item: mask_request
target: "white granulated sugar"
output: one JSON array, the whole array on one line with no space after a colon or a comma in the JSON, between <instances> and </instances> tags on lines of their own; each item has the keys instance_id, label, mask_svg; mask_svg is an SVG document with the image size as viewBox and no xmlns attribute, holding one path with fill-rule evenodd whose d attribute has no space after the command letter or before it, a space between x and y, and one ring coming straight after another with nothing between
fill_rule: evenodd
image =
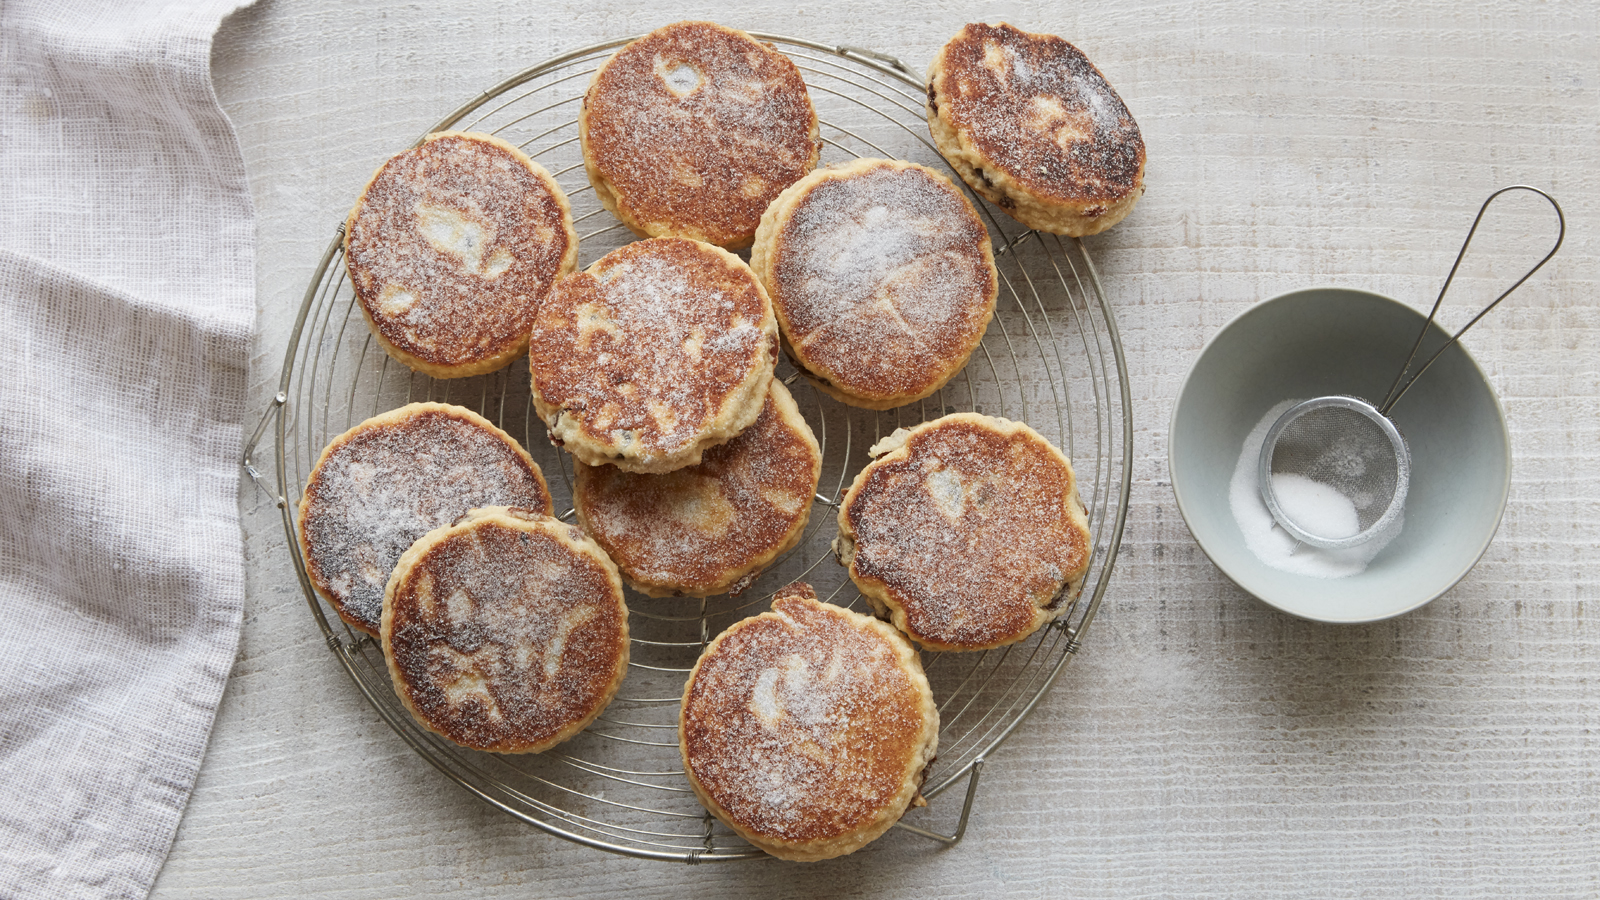
<instances>
[{"instance_id":1,"label":"white granulated sugar","mask_svg":"<svg viewBox=\"0 0 1600 900\"><path fill-rule=\"evenodd\" d=\"M763 332L760 328L748 323L742 323L704 343L704 350L716 353L736 353L745 351L760 338Z\"/></svg>"},{"instance_id":2,"label":"white granulated sugar","mask_svg":"<svg viewBox=\"0 0 1600 900\"><path fill-rule=\"evenodd\" d=\"M414 292L392 286L385 289L379 298L378 307L383 314L394 317L400 317L411 311L418 301L418 295Z\"/></svg>"},{"instance_id":3,"label":"white granulated sugar","mask_svg":"<svg viewBox=\"0 0 1600 900\"><path fill-rule=\"evenodd\" d=\"M781 709L777 696L777 686L782 673L777 667L771 667L763 670L757 680L751 696L749 707L761 722L768 725L773 725L777 723L781 714Z\"/></svg>"},{"instance_id":4,"label":"white granulated sugar","mask_svg":"<svg viewBox=\"0 0 1600 900\"><path fill-rule=\"evenodd\" d=\"M812 738L821 746L831 746L835 740L831 729L818 727L835 725L833 707L839 700L826 687L834 681L814 677L806 660L798 654L792 654L783 661L782 667L768 667L762 671L752 692L749 708L765 725L774 726L786 718L790 727L813 729Z\"/></svg>"},{"instance_id":5,"label":"white granulated sugar","mask_svg":"<svg viewBox=\"0 0 1600 900\"><path fill-rule=\"evenodd\" d=\"M597 612L593 607L568 609L560 618L543 655L543 673L547 680L555 679L558 674L567 642L574 631L581 628L597 617Z\"/></svg>"},{"instance_id":6,"label":"white granulated sugar","mask_svg":"<svg viewBox=\"0 0 1600 900\"><path fill-rule=\"evenodd\" d=\"M1270 408L1246 437L1229 486L1229 506L1250 551L1265 564L1280 571L1320 578L1342 578L1359 574L1401 532L1404 522L1403 513L1382 533L1355 547L1340 550L1316 548L1300 543L1277 526L1261 495L1258 474L1258 462L1267 431L1279 417L1300 400L1287 400ZM1274 486L1287 513L1314 533L1324 533L1331 538L1353 535L1360 530L1354 503L1330 487L1296 475L1280 475L1274 479Z\"/></svg>"},{"instance_id":7,"label":"white granulated sugar","mask_svg":"<svg viewBox=\"0 0 1600 900\"><path fill-rule=\"evenodd\" d=\"M1016 52L1015 48L1005 47L1004 52L1006 60L1009 64L1011 76L1017 83L1026 84L1033 80L1034 74L1025 56Z\"/></svg>"},{"instance_id":8,"label":"white granulated sugar","mask_svg":"<svg viewBox=\"0 0 1600 900\"><path fill-rule=\"evenodd\" d=\"M959 474L951 469L942 469L932 473L927 479L928 488L937 506L954 520L958 521L965 510L966 502L966 493L964 484Z\"/></svg>"},{"instance_id":9,"label":"white granulated sugar","mask_svg":"<svg viewBox=\"0 0 1600 900\"><path fill-rule=\"evenodd\" d=\"M1124 111L1107 100L1109 87L1098 72L1087 66L1059 65L1033 66L1025 55L1012 46L1005 46L1004 56L1009 66L1010 88L1020 97L1048 97L1074 100L1074 109L1086 111L1096 130L1119 130ZM1017 128L1020 122L1010 122L999 126ZM1064 110L1061 118L1067 118Z\"/></svg>"},{"instance_id":10,"label":"white granulated sugar","mask_svg":"<svg viewBox=\"0 0 1600 900\"><path fill-rule=\"evenodd\" d=\"M1354 502L1333 487L1298 474L1284 473L1273 475L1273 487L1283 513L1299 526L1312 534L1330 539L1342 539L1356 536L1360 531L1360 521Z\"/></svg>"},{"instance_id":11,"label":"white granulated sugar","mask_svg":"<svg viewBox=\"0 0 1600 900\"><path fill-rule=\"evenodd\" d=\"M482 267L482 255L487 241L483 225L466 217L456 210L443 206L423 202L416 205L417 231L436 251L456 257L469 271L478 272Z\"/></svg>"},{"instance_id":12,"label":"white granulated sugar","mask_svg":"<svg viewBox=\"0 0 1600 900\"><path fill-rule=\"evenodd\" d=\"M655 69L670 93L679 98L685 97L700 87L706 81L692 65L681 63L669 67L668 62L658 54L655 61Z\"/></svg>"}]
</instances>

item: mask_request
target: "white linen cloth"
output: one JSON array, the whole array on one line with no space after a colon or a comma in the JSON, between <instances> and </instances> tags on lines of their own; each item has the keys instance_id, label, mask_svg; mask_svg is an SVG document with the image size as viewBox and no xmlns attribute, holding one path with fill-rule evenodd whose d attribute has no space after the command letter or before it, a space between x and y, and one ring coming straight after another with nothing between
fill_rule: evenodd
<instances>
[{"instance_id":1,"label":"white linen cloth","mask_svg":"<svg viewBox=\"0 0 1600 900\"><path fill-rule=\"evenodd\" d=\"M0 355L9 370L0 381L0 897L145 897L165 857L194 782L237 645L243 594L243 563L236 503L249 335L254 313L253 214L237 140L211 89L210 38L239 0L191 3L6 1L0 4Z\"/></svg>"}]
</instances>

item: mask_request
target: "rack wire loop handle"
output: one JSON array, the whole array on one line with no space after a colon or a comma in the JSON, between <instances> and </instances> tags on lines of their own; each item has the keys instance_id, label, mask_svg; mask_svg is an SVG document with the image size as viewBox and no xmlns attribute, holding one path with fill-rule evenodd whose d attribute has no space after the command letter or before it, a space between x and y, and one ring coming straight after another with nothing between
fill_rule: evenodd
<instances>
[{"instance_id":1,"label":"rack wire loop handle","mask_svg":"<svg viewBox=\"0 0 1600 900\"><path fill-rule=\"evenodd\" d=\"M1389 411L1444 351L1457 342L1463 334L1508 296L1516 290L1554 256L1564 242L1565 228L1564 214L1558 202L1543 190L1527 185L1513 185L1496 190L1483 203L1462 245L1427 319L1421 329L1401 370L1378 409L1380 414L1387 415ZM1410 379L1406 379L1421 343L1433 322L1443 300L1482 219L1490 204L1501 195L1514 190L1525 190L1540 195L1552 205L1558 218L1558 235L1554 245L1543 258L1493 301L1481 310L1432 355Z\"/></svg>"},{"instance_id":2,"label":"rack wire loop handle","mask_svg":"<svg viewBox=\"0 0 1600 900\"><path fill-rule=\"evenodd\" d=\"M980 755L974 761L971 767L964 801L955 832L950 835L945 835L906 823L903 819L895 823L895 827L923 837L938 841L948 846L953 846L961 841L967 828L985 758Z\"/></svg>"},{"instance_id":3,"label":"rack wire loop handle","mask_svg":"<svg viewBox=\"0 0 1600 900\"><path fill-rule=\"evenodd\" d=\"M262 416L254 432L244 447L241 460L241 466L258 489L281 506L287 501L281 496L271 491L266 484L264 477L254 464L254 454L269 425L279 416L288 399L287 393L281 390L274 396L272 402Z\"/></svg>"},{"instance_id":4,"label":"rack wire loop handle","mask_svg":"<svg viewBox=\"0 0 1600 900\"><path fill-rule=\"evenodd\" d=\"M909 67L898 58L892 55L853 45L843 44L837 46L836 51L843 55L852 54L887 65L907 75L914 75Z\"/></svg>"}]
</instances>

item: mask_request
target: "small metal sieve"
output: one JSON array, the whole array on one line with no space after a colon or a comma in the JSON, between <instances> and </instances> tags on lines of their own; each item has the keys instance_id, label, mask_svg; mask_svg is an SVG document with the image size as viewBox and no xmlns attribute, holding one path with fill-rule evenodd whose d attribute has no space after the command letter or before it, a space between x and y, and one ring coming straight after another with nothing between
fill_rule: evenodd
<instances>
[{"instance_id":1,"label":"small metal sieve","mask_svg":"<svg viewBox=\"0 0 1600 900\"><path fill-rule=\"evenodd\" d=\"M1465 332L1542 267L1559 250L1565 234L1564 216L1558 203L1544 191L1522 184L1497 190L1484 201L1428 317L1398 375L1380 406L1358 398L1339 395L1316 397L1290 407L1274 422L1264 438L1258 465L1258 479L1262 497L1275 522L1299 542L1324 549L1346 549L1365 543L1386 532L1402 513L1410 480L1411 462L1407 445L1388 413L1443 352L1458 341ZM1496 299L1483 308L1412 374L1412 364L1488 206L1499 196L1513 190L1528 190L1546 199L1557 213L1559 230L1555 244L1545 256Z\"/></svg>"}]
</instances>

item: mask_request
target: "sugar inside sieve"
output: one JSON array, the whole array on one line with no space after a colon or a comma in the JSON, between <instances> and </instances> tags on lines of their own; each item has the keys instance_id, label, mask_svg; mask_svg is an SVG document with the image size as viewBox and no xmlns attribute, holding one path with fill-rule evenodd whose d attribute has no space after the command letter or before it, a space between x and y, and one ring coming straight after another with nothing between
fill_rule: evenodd
<instances>
[{"instance_id":1,"label":"sugar inside sieve","mask_svg":"<svg viewBox=\"0 0 1600 900\"><path fill-rule=\"evenodd\" d=\"M1342 549L1360 545L1383 533L1403 511L1410 475L1410 453L1396 426L1368 402L1349 396L1324 396L1305 401L1286 410L1267 431L1259 460L1258 476L1263 500L1277 524L1299 542L1325 549Z\"/></svg>"},{"instance_id":2,"label":"sugar inside sieve","mask_svg":"<svg viewBox=\"0 0 1600 900\"><path fill-rule=\"evenodd\" d=\"M1345 549L1361 545L1383 534L1402 512L1410 480L1410 450L1388 414L1431 365L1471 327L1549 261L1559 249L1565 236L1564 216L1558 203L1546 192L1523 184L1495 190L1483 203L1434 304L1396 378L1380 405L1343 395L1322 396L1296 404L1285 411L1266 433L1258 465L1259 492L1276 523L1299 542L1323 549ZM1510 287L1482 309L1413 372L1413 363L1489 204L1511 190L1532 192L1550 203L1557 215L1558 235L1550 251Z\"/></svg>"}]
</instances>

